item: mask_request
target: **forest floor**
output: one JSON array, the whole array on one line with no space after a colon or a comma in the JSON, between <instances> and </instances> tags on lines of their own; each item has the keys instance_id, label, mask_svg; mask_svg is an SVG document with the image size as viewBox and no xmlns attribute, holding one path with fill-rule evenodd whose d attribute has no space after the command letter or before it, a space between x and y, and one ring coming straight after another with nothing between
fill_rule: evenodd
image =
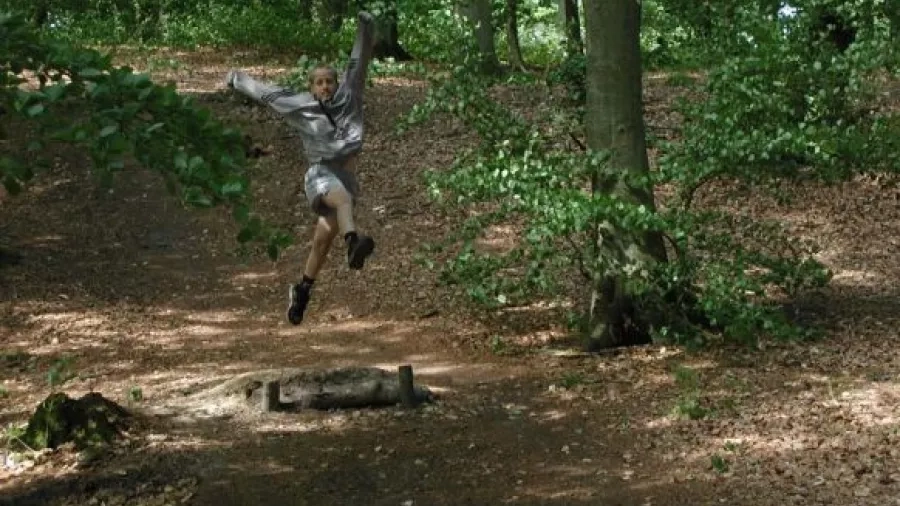
<instances>
[{"instance_id":1,"label":"forest floor","mask_svg":"<svg viewBox=\"0 0 900 506\"><path fill-rule=\"evenodd\" d=\"M360 228L375 235L379 249L362 272L348 271L342 250L335 248L317 284L306 322L296 327L285 322L287 284L297 279L308 249L310 215L298 190L305 168L297 138L274 115L226 93L221 79L229 67L240 66L259 78L273 80L289 71L292 59L200 51L122 55L134 67L174 81L225 120L238 124L273 153L256 161L253 169L259 208L266 218L295 232L299 240L278 262L236 255L235 228L226 211L188 211L166 193L157 176L137 169L105 191L93 184L81 155L61 153L54 172L0 207L0 247L21 254L21 262L0 267L0 425L20 425L49 392L48 371L66 355L76 376L59 388L74 397L93 390L141 414L125 439L109 453L87 463L65 448L19 464L8 455L0 461L0 504L19 505L442 505L673 505L900 504L900 354L897 350L900 313L900 194L863 179L829 187L807 184L791 190L800 197L787 207L755 193L738 199L712 191L704 195L704 205L737 207L752 216L785 218L795 236L814 240L835 276L829 287L800 310L827 330L825 339L804 343L694 352L672 347L648 346L589 356L563 353L567 341L556 310L537 307L483 314L414 259L423 241L434 240L463 217L430 206L421 176L428 168L449 166L457 150L471 143L473 137L452 120L440 118L398 136L394 122L425 94L426 83L412 78L376 77L366 96L368 139L358 172L364 194L357 208ZM186 393L247 371L285 367L377 366L392 370L411 363L417 381L439 393L438 401L411 411L396 407L325 412L194 414L170 410ZM648 130L663 133L673 120L672 100L685 91L655 73L645 80ZM521 107L541 103L540 92L522 89L508 96ZM694 420L677 415L697 405L707 413ZM675 381L689 370L697 372L694 381ZM515 232L496 231L499 242Z\"/></svg>"}]
</instances>

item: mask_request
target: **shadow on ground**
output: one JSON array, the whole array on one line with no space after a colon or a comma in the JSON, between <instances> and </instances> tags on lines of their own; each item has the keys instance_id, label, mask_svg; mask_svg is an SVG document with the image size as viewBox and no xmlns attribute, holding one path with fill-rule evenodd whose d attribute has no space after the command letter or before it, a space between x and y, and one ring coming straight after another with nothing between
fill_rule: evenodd
<instances>
[{"instance_id":1,"label":"shadow on ground","mask_svg":"<svg viewBox=\"0 0 900 506\"><path fill-rule=\"evenodd\" d=\"M637 418L628 427L596 402L584 401L581 413L574 404L565 409L538 384L519 379L497 382L475 394L482 402L441 403L412 412L398 408L324 413L258 415L252 431L226 420L154 421L156 427L167 426L169 442L127 453L65 479L43 478L8 490L0 506L89 504L90 498L120 494L138 503L143 490L160 488L187 478L197 481L186 504L201 506L396 504L461 505L511 504L700 505L868 504L866 494L879 488L900 491L894 478L896 459L874 445L862 448L846 462L839 452L854 440L896 444L900 439L891 426L874 423L859 426L852 436L797 422L756 423L737 417L726 420L678 421L652 426L651 418ZM825 418L847 416L848 412L839 405L821 407ZM780 476L797 474L797 486L786 486ZM197 442L198 433L208 436Z\"/></svg>"}]
</instances>

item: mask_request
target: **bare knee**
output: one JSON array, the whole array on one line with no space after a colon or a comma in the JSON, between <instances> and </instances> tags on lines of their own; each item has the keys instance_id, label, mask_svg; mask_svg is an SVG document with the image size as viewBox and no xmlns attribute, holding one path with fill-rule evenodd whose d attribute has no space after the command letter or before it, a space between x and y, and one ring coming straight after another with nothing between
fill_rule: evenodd
<instances>
[{"instance_id":1,"label":"bare knee","mask_svg":"<svg viewBox=\"0 0 900 506\"><path fill-rule=\"evenodd\" d=\"M323 200L325 204L334 209L351 203L351 197L344 187L338 186L328 191L323 197Z\"/></svg>"}]
</instances>

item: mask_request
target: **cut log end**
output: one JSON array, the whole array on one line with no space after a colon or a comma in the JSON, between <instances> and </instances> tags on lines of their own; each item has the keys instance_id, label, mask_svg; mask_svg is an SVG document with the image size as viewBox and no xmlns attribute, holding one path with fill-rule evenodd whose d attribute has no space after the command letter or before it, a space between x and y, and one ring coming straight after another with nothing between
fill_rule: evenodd
<instances>
[{"instance_id":1,"label":"cut log end","mask_svg":"<svg viewBox=\"0 0 900 506\"><path fill-rule=\"evenodd\" d=\"M407 408L414 408L419 403L415 392L412 367L409 365L403 365L399 367L399 391L401 404Z\"/></svg>"},{"instance_id":2,"label":"cut log end","mask_svg":"<svg viewBox=\"0 0 900 506\"><path fill-rule=\"evenodd\" d=\"M261 410L264 412L270 412L280 410L280 383L277 381L269 381L264 384L264 389L263 394L261 397Z\"/></svg>"}]
</instances>

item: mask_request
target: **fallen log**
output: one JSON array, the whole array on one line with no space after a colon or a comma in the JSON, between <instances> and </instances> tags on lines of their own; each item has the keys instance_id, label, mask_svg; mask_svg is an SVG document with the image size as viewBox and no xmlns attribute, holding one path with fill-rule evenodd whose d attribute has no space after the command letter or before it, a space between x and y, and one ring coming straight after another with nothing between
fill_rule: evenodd
<instances>
[{"instance_id":1,"label":"fallen log","mask_svg":"<svg viewBox=\"0 0 900 506\"><path fill-rule=\"evenodd\" d=\"M243 374L199 394L204 397L217 396L228 398L240 398L250 405L265 411L281 410L286 411L310 409L321 410L346 409L397 405L412 406L433 400L433 393L425 386L411 385L412 379L411 369L403 374L409 381L405 395L399 374L368 366L322 369L294 368L256 371Z\"/></svg>"}]
</instances>

